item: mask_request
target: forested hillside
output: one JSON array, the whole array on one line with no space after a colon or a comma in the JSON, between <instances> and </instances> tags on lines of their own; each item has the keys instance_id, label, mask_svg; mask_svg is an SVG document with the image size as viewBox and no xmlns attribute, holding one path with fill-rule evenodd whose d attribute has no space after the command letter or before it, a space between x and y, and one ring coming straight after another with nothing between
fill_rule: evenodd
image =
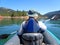
<instances>
[{"instance_id":1,"label":"forested hillside","mask_svg":"<svg viewBox=\"0 0 60 45\"><path fill-rule=\"evenodd\" d=\"M51 19L60 19L60 10L58 11L54 11L46 13L45 16L46 16Z\"/></svg>"},{"instance_id":2,"label":"forested hillside","mask_svg":"<svg viewBox=\"0 0 60 45\"><path fill-rule=\"evenodd\" d=\"M0 15L3 16L12 16L10 17L19 16L26 16L27 11L22 10L24 11L16 10L17 11L14 10L2 7L0 7ZM40 17L41 15L41 14L35 11Z\"/></svg>"}]
</instances>

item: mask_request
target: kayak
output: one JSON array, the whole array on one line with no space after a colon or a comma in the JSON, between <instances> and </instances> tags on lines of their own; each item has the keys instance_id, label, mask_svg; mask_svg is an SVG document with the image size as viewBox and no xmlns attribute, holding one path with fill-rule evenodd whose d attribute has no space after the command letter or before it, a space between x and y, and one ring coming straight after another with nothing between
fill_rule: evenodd
<instances>
[{"instance_id":1,"label":"kayak","mask_svg":"<svg viewBox=\"0 0 60 45\"><path fill-rule=\"evenodd\" d=\"M12 38L7 41L4 45L20 45L20 42L18 37L16 33Z\"/></svg>"},{"instance_id":2,"label":"kayak","mask_svg":"<svg viewBox=\"0 0 60 45\"><path fill-rule=\"evenodd\" d=\"M60 43L60 41L58 40L59 39L55 37L50 31L46 30L43 34L45 35L42 35L46 38L44 38L46 43L49 43L49 45L56 45L60 45L59 43ZM21 45L20 42L20 41L18 37L16 33L12 38L7 41L4 45ZM42 45L45 45L45 43L42 43ZM30 34L30 36L31 36L31 35ZM36 45L37 45L37 44L36 43Z\"/></svg>"}]
</instances>

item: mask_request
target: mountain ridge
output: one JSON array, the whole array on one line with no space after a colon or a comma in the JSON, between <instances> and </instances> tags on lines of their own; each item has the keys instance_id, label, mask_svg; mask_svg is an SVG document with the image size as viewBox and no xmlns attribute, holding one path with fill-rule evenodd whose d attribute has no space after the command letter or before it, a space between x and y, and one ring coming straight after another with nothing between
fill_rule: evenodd
<instances>
[{"instance_id":1,"label":"mountain ridge","mask_svg":"<svg viewBox=\"0 0 60 45\"><path fill-rule=\"evenodd\" d=\"M60 19L60 10L56 11L49 12L45 14L43 14L49 18L49 19L53 19L52 18L55 19ZM53 17L54 17L55 18L53 18Z\"/></svg>"}]
</instances>

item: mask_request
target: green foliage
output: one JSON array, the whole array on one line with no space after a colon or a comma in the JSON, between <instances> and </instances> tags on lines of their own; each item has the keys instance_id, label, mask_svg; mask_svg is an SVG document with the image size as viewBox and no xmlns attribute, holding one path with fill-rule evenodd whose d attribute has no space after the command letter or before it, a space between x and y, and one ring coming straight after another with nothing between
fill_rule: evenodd
<instances>
[{"instance_id":1,"label":"green foliage","mask_svg":"<svg viewBox=\"0 0 60 45\"><path fill-rule=\"evenodd\" d=\"M17 11L11 9L0 7L0 15L5 16L12 16L10 17L19 16L26 16L27 11L22 10L24 11L17 10ZM40 17L41 15L41 14L35 11Z\"/></svg>"},{"instance_id":2,"label":"green foliage","mask_svg":"<svg viewBox=\"0 0 60 45\"><path fill-rule=\"evenodd\" d=\"M5 8L1 7L0 8L0 15L3 16L12 16L10 17L19 16L25 16L26 15L26 11L18 11L17 9L17 11L10 9Z\"/></svg>"}]
</instances>

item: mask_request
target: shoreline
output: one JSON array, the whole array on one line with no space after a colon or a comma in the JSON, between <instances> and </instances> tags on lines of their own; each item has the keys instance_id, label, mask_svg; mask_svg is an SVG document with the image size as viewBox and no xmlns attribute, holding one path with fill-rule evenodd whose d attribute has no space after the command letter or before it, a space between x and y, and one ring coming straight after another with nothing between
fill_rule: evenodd
<instances>
[{"instance_id":1,"label":"shoreline","mask_svg":"<svg viewBox=\"0 0 60 45\"><path fill-rule=\"evenodd\" d=\"M0 21L4 19L12 19L10 18L19 19L24 19L24 20L28 19L27 16L18 16L20 17L16 16L14 17L8 16L0 16Z\"/></svg>"},{"instance_id":2,"label":"shoreline","mask_svg":"<svg viewBox=\"0 0 60 45\"><path fill-rule=\"evenodd\" d=\"M15 18L26 19L24 20L28 19L28 16L13 16L15 17L7 16L0 16L0 20L7 18ZM37 18L46 18L48 17L44 17L40 16Z\"/></svg>"},{"instance_id":3,"label":"shoreline","mask_svg":"<svg viewBox=\"0 0 60 45\"><path fill-rule=\"evenodd\" d=\"M26 18L28 16L17 16L13 17L9 16L0 16L0 19L7 18Z\"/></svg>"}]
</instances>

